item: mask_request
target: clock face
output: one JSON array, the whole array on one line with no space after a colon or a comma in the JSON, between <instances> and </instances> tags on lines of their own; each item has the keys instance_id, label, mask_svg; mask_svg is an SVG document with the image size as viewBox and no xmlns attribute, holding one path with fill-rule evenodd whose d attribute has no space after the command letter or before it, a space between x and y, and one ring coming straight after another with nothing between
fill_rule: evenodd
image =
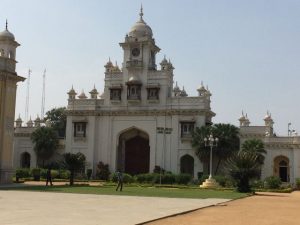
<instances>
[{"instance_id":1,"label":"clock face","mask_svg":"<svg viewBox=\"0 0 300 225\"><path fill-rule=\"evenodd\" d=\"M135 57L139 56L140 52L139 48L135 48L133 49L132 50L132 55Z\"/></svg>"}]
</instances>

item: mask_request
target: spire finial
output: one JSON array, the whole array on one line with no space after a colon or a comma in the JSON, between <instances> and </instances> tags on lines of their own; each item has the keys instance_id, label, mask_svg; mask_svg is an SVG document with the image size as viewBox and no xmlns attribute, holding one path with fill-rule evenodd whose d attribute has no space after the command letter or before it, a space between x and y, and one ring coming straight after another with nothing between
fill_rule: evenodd
<instances>
[{"instance_id":1,"label":"spire finial","mask_svg":"<svg viewBox=\"0 0 300 225\"><path fill-rule=\"evenodd\" d=\"M140 20L143 20L143 14L144 16L143 11L143 7L141 3L140 14L139 13L140 17Z\"/></svg>"},{"instance_id":2,"label":"spire finial","mask_svg":"<svg viewBox=\"0 0 300 225\"><path fill-rule=\"evenodd\" d=\"M205 86L203 84L203 81L201 81L201 86Z\"/></svg>"},{"instance_id":3,"label":"spire finial","mask_svg":"<svg viewBox=\"0 0 300 225\"><path fill-rule=\"evenodd\" d=\"M6 30L8 30L8 23L6 18Z\"/></svg>"}]
</instances>

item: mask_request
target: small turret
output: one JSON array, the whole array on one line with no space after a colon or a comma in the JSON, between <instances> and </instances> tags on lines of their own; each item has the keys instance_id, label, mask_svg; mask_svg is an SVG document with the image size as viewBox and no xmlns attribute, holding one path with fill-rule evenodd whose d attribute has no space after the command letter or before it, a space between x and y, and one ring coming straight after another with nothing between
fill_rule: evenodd
<instances>
[{"instance_id":1,"label":"small turret","mask_svg":"<svg viewBox=\"0 0 300 225\"><path fill-rule=\"evenodd\" d=\"M22 122L23 122L20 116L20 113L19 116L16 120L15 123L16 121L16 127L20 128L21 126L22 128Z\"/></svg>"},{"instance_id":2,"label":"small turret","mask_svg":"<svg viewBox=\"0 0 300 225\"><path fill-rule=\"evenodd\" d=\"M266 128L266 134L268 134L268 136L272 136L273 134L273 126L274 122L272 118L271 114L268 110L267 113L264 119Z\"/></svg>"},{"instance_id":3,"label":"small turret","mask_svg":"<svg viewBox=\"0 0 300 225\"><path fill-rule=\"evenodd\" d=\"M201 84L199 88L197 89L199 97L200 96L204 96L207 91L204 86L203 83L203 81L201 81Z\"/></svg>"},{"instance_id":4,"label":"small turret","mask_svg":"<svg viewBox=\"0 0 300 225\"><path fill-rule=\"evenodd\" d=\"M112 71L114 67L109 57L109 60L104 67L105 67L107 73L108 72L112 72Z\"/></svg>"},{"instance_id":5,"label":"small turret","mask_svg":"<svg viewBox=\"0 0 300 225\"><path fill-rule=\"evenodd\" d=\"M245 119L244 126L249 126L250 125L250 121L246 112Z\"/></svg>"},{"instance_id":6,"label":"small turret","mask_svg":"<svg viewBox=\"0 0 300 225\"><path fill-rule=\"evenodd\" d=\"M89 92L91 97L91 99L97 99L98 93L97 89L96 89L94 84L94 88Z\"/></svg>"},{"instance_id":7,"label":"small turret","mask_svg":"<svg viewBox=\"0 0 300 225\"><path fill-rule=\"evenodd\" d=\"M239 117L240 126L245 126L246 118L243 111L242 110L242 114L240 118Z\"/></svg>"},{"instance_id":8,"label":"small turret","mask_svg":"<svg viewBox=\"0 0 300 225\"><path fill-rule=\"evenodd\" d=\"M187 97L188 95L185 90L184 85L183 88L180 93L180 96L183 97Z\"/></svg>"},{"instance_id":9,"label":"small turret","mask_svg":"<svg viewBox=\"0 0 300 225\"><path fill-rule=\"evenodd\" d=\"M41 120L39 116L37 114L37 117L34 121L34 126L36 127L40 127L41 123Z\"/></svg>"},{"instance_id":10,"label":"small turret","mask_svg":"<svg viewBox=\"0 0 300 225\"><path fill-rule=\"evenodd\" d=\"M80 99L87 99L87 97L84 92L84 90L82 90L81 94L77 97Z\"/></svg>"},{"instance_id":11,"label":"small turret","mask_svg":"<svg viewBox=\"0 0 300 225\"><path fill-rule=\"evenodd\" d=\"M177 81L176 84L173 90L174 94L174 96L180 96L181 91L179 87L178 86Z\"/></svg>"},{"instance_id":12,"label":"small turret","mask_svg":"<svg viewBox=\"0 0 300 225\"><path fill-rule=\"evenodd\" d=\"M75 99L77 94L73 88L73 84L71 89L67 94L69 95L69 99L73 99L71 100Z\"/></svg>"},{"instance_id":13,"label":"small turret","mask_svg":"<svg viewBox=\"0 0 300 225\"><path fill-rule=\"evenodd\" d=\"M34 124L31 118L31 116L29 120L27 123L27 127L33 127L33 123Z\"/></svg>"}]
</instances>

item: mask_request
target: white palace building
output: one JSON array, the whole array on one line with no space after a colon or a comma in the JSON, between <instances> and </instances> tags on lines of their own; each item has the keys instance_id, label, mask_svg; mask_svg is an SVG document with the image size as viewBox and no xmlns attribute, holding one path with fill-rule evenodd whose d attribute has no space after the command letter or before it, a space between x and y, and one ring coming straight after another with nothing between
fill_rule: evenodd
<instances>
[{"instance_id":1,"label":"white palace building","mask_svg":"<svg viewBox=\"0 0 300 225\"><path fill-rule=\"evenodd\" d=\"M81 152L87 157L88 167L96 171L97 164L101 161L109 166L111 172L119 170L132 174L152 172L156 165L174 173L188 173L197 178L197 172L203 172L203 166L191 145L191 133L195 127L210 125L215 114L211 109L210 104L211 92L201 84L198 90L198 96L189 97L183 87L181 90L174 82L173 65L164 58L157 69L156 55L160 50L154 40L152 30L143 19L143 13L141 8L140 18L132 27L121 44L123 52L123 62L120 69L117 64L113 65L109 59L105 67L105 79L104 92L100 96L95 88L86 96L84 92L77 94L73 88L68 92L66 139L60 141L59 155L65 152ZM269 112L264 119L265 123L263 126L251 126L246 114L239 117L241 145L245 140L255 138L263 140L267 152L262 172L262 178L274 175L280 177L283 182L295 183L295 178L300 178L300 136L290 133L287 137L276 136L273 130L273 120ZM31 133L42 123L40 119L25 121L28 126L22 126L23 121L19 117L16 121L14 136L14 168L36 166L36 158L30 138Z\"/></svg>"},{"instance_id":2,"label":"white palace building","mask_svg":"<svg viewBox=\"0 0 300 225\"><path fill-rule=\"evenodd\" d=\"M151 28L146 23L143 18L143 12L141 8L139 20L134 24L120 45L123 51L123 62L121 68L112 64L110 60L106 64L104 92L99 99L97 89L91 90L88 98L83 92L78 97L73 87L68 93L66 144L66 151L83 153L94 170L99 161L107 163L112 171L120 170L132 174L152 172L156 165L164 169L176 173L185 172L196 176L198 172L203 171L202 166L191 146L191 132L195 126L203 126L211 123L211 119L215 115L210 109L210 92L202 86L198 90L198 96L189 97L185 91L174 84L173 65L164 58L157 69L156 56L160 49L155 42Z\"/></svg>"}]
</instances>

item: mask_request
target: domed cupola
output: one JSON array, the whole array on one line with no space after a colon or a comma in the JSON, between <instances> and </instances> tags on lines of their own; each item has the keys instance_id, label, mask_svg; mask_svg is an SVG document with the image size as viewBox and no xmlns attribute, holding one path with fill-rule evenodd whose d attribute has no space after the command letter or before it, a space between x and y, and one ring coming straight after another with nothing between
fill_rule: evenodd
<instances>
[{"instance_id":1,"label":"domed cupola","mask_svg":"<svg viewBox=\"0 0 300 225\"><path fill-rule=\"evenodd\" d=\"M6 27L4 31L0 32L0 40L4 40L2 41L6 40L15 41L15 39L14 35L10 32L8 31L7 20L6 22Z\"/></svg>"},{"instance_id":2,"label":"domed cupola","mask_svg":"<svg viewBox=\"0 0 300 225\"><path fill-rule=\"evenodd\" d=\"M136 22L131 28L128 36L130 37L139 38L144 37L148 37L152 38L153 35L152 30L146 23L143 19L143 9L141 6L140 17L139 21Z\"/></svg>"}]
</instances>

